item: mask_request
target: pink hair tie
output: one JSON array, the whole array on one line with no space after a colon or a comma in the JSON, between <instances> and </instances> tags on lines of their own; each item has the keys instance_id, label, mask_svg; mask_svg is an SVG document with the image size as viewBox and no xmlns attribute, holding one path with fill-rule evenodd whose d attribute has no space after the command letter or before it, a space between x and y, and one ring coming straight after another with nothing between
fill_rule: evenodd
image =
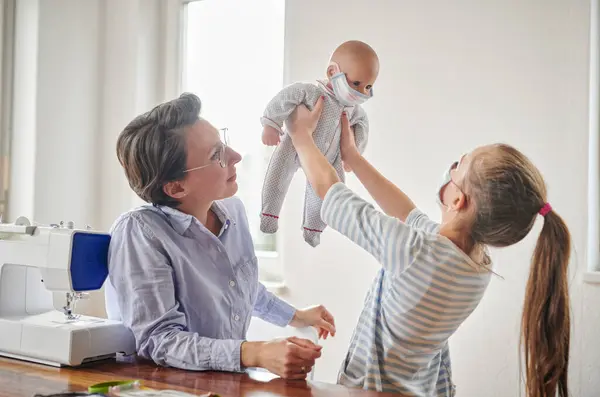
<instances>
[{"instance_id":1,"label":"pink hair tie","mask_svg":"<svg viewBox=\"0 0 600 397\"><path fill-rule=\"evenodd\" d=\"M549 203L545 203L543 207L539 210L539 214L545 217L552 209L551 205Z\"/></svg>"}]
</instances>

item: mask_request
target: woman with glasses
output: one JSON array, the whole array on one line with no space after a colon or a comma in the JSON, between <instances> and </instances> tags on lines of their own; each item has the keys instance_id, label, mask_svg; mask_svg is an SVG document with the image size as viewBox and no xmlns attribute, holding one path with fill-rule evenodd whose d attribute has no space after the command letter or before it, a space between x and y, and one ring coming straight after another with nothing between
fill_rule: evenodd
<instances>
[{"instance_id":1,"label":"woman with glasses","mask_svg":"<svg viewBox=\"0 0 600 397\"><path fill-rule=\"evenodd\" d=\"M334 319L322 305L299 311L265 289L258 281L257 261L243 203L233 196L237 191L236 167L242 156L227 145L226 130L219 131L200 116L201 102L197 96L186 93L137 117L127 125L118 137L117 156L131 188L147 204L121 215L112 225L109 255L109 275L106 287L106 305L109 318L121 321L131 330L136 340L137 354L161 365L193 370L243 371L246 367L261 367L285 378L304 379L321 353L320 347L307 340L294 337L267 342L246 342L245 337L252 315L279 326L314 326L322 336L335 335Z\"/></svg>"}]
</instances>

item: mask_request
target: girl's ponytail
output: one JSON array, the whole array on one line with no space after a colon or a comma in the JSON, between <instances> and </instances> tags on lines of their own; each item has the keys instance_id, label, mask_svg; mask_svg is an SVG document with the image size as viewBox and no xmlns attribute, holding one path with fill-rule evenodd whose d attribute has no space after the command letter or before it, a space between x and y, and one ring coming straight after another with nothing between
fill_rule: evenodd
<instances>
[{"instance_id":1,"label":"girl's ponytail","mask_svg":"<svg viewBox=\"0 0 600 397\"><path fill-rule=\"evenodd\" d=\"M568 285L568 267L571 245L570 235L567 226L561 217L553 211L545 213L544 223L533 254L530 273L526 291L522 321L522 340L526 369L526 397L568 397L568 373L570 330L570 307Z\"/></svg>"}]
</instances>

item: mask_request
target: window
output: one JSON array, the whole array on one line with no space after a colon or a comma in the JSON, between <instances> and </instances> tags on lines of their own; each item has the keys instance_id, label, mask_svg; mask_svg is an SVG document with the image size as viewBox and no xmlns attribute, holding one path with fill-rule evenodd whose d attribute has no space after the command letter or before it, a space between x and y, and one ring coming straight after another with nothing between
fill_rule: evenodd
<instances>
[{"instance_id":1,"label":"window","mask_svg":"<svg viewBox=\"0 0 600 397\"><path fill-rule=\"evenodd\" d=\"M228 128L229 144L243 156L242 162L237 166L239 191L238 195L245 205L253 238L259 259L262 278L272 279L280 277L274 275L280 272L278 262L276 265L277 247L276 234L265 234L260 231L261 194L264 177L273 148L263 145L261 139L262 128L260 118L268 101L282 88L284 75L284 13L285 1L279 0L202 0L188 2L184 0L183 57L181 83L182 91L194 92L202 101L202 115L218 128Z\"/></svg>"},{"instance_id":2,"label":"window","mask_svg":"<svg viewBox=\"0 0 600 397\"><path fill-rule=\"evenodd\" d=\"M600 105L600 23L598 11L599 1L593 0L591 6L591 26L590 43L589 110L588 185L588 271L588 281L600 282L600 115L599 111Z\"/></svg>"},{"instance_id":3,"label":"window","mask_svg":"<svg viewBox=\"0 0 600 397\"><path fill-rule=\"evenodd\" d=\"M0 7L0 219L7 216L8 200L9 176L10 130L11 109L12 61L13 35L12 31L14 24L14 1L3 1Z\"/></svg>"}]
</instances>

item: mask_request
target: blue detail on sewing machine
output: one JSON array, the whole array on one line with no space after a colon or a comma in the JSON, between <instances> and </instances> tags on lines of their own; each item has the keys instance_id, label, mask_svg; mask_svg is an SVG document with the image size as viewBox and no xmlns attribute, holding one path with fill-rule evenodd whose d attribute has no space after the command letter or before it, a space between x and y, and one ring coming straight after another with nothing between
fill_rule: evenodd
<instances>
[{"instance_id":1,"label":"blue detail on sewing machine","mask_svg":"<svg viewBox=\"0 0 600 397\"><path fill-rule=\"evenodd\" d=\"M108 252L110 240L110 235L104 234L96 234L81 232L76 232L73 236L72 245L71 262L70 266L72 285L73 291L84 291L99 290L103 284L108 275Z\"/></svg>"}]
</instances>

